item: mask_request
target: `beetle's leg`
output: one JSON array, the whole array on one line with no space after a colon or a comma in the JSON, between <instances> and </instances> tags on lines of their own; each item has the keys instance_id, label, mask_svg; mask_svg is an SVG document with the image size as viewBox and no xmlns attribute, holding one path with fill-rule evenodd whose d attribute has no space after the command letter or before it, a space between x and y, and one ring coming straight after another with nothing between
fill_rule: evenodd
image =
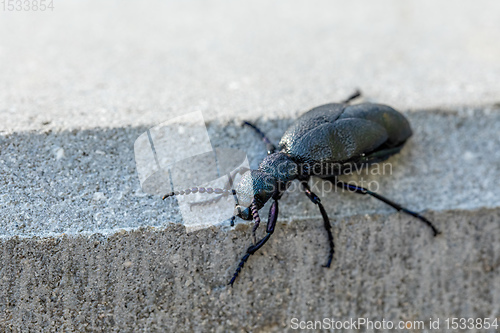
<instances>
[{"instance_id":1,"label":"beetle's leg","mask_svg":"<svg viewBox=\"0 0 500 333\"><path fill-rule=\"evenodd\" d=\"M254 221L254 225L252 229L253 242L254 246L257 242L256 237L256 231L258 228L260 224L260 216L259 216L257 207L255 203L252 203L250 208Z\"/></svg>"},{"instance_id":2,"label":"beetle's leg","mask_svg":"<svg viewBox=\"0 0 500 333\"><path fill-rule=\"evenodd\" d=\"M268 155L269 155L275 152L276 150L276 148L269 139L260 129L250 122L244 121L242 124L243 127L245 125L251 127L256 133L260 135L263 141L266 145L266 147Z\"/></svg>"},{"instance_id":3,"label":"beetle's leg","mask_svg":"<svg viewBox=\"0 0 500 333\"><path fill-rule=\"evenodd\" d=\"M336 185L341 188L357 193L366 195L367 194L389 205L397 210L405 213L415 217L419 219L425 223L432 229L434 236L440 233L435 227L428 219L421 215L413 211L409 210L394 202L376 193L362 187L360 187L340 181L336 181Z\"/></svg>"},{"instance_id":4,"label":"beetle's leg","mask_svg":"<svg viewBox=\"0 0 500 333\"><path fill-rule=\"evenodd\" d=\"M323 218L324 226L327 232L330 249L328 260L326 265L322 265L325 267L330 267L333 258L334 252L334 244L331 225L327 214L323 206L319 197L311 191L308 185L307 181L303 180L302 179L301 184L306 195L309 199L319 207L321 214Z\"/></svg>"},{"instance_id":5,"label":"beetle's leg","mask_svg":"<svg viewBox=\"0 0 500 333\"><path fill-rule=\"evenodd\" d=\"M278 202L276 199L271 206L269 212L269 216L267 224L266 233L267 231L266 235L260 240L256 243L248 248L245 255L241 260L232 278L228 284L232 286L236 279L238 275L241 271L245 263L248 259L250 255L252 255L264 245L268 240L273 233L274 232L278 214L279 210L278 206Z\"/></svg>"},{"instance_id":6,"label":"beetle's leg","mask_svg":"<svg viewBox=\"0 0 500 333\"><path fill-rule=\"evenodd\" d=\"M362 95L360 90L358 88L355 92L346 99L343 101L342 102L342 103L347 104L353 100L361 96Z\"/></svg>"}]
</instances>

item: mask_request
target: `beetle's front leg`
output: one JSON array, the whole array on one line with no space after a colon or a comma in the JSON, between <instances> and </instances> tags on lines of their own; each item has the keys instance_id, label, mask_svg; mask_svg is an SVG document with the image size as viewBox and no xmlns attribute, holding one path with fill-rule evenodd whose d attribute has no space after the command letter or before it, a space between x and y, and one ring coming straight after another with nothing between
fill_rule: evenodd
<instances>
[{"instance_id":1,"label":"beetle's front leg","mask_svg":"<svg viewBox=\"0 0 500 333\"><path fill-rule=\"evenodd\" d=\"M260 217L258 213L257 205L254 203L252 203L252 204L250 207L254 222L254 227L253 225L252 232L253 244L256 245L257 243L256 236L256 232L259 226L260 226L260 221L261 223Z\"/></svg>"},{"instance_id":2,"label":"beetle's front leg","mask_svg":"<svg viewBox=\"0 0 500 333\"><path fill-rule=\"evenodd\" d=\"M277 219L279 211L278 202L276 199L271 206L269 212L269 216L266 229L267 234L260 240L253 245L248 248L246 253L240 262L232 278L228 284L232 286L243 267L248 258L252 255L263 246L274 232Z\"/></svg>"},{"instance_id":3,"label":"beetle's front leg","mask_svg":"<svg viewBox=\"0 0 500 333\"><path fill-rule=\"evenodd\" d=\"M328 260L324 267L330 268L331 263L333 258L334 250L334 244L331 225L327 214L323 206L319 197L314 193L310 189L308 184L306 180L301 180L301 184L306 195L309 199L319 207L321 214L323 218L324 226L327 232L330 249Z\"/></svg>"}]
</instances>

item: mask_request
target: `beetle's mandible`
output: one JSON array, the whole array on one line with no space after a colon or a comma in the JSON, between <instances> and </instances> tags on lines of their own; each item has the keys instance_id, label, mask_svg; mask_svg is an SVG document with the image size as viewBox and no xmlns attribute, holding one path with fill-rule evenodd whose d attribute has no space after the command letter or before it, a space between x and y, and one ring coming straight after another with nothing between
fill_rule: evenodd
<instances>
[{"instance_id":1,"label":"beetle's mandible","mask_svg":"<svg viewBox=\"0 0 500 333\"><path fill-rule=\"evenodd\" d=\"M232 286L248 258L261 248L269 239L274 231L278 215L278 202L293 180L298 180L305 194L320 210L328 237L329 253L325 267L330 267L334 252L334 245L329 218L318 196L309 189L308 181L311 176L316 176L331 182L340 188L364 195L368 194L400 211L418 218L428 226L435 237L439 232L431 222L423 216L365 188L339 181L336 177L355 167L360 167L382 161L399 152L412 133L409 123L401 113L386 105L367 103L352 105L348 103L361 95L358 91L341 103L326 104L312 109L301 116L284 134L279 144L279 152L263 132L254 125L248 122L242 123L256 131L267 146L268 155L260 164L258 170L247 170L242 176L234 191L197 187L184 191L168 193L163 199L175 195L194 193L198 192L215 193L222 195L233 194L236 202L235 211L231 221L233 226L235 216L254 221L253 234L253 243L246 251L229 283ZM259 210L271 199L273 200L269 213L265 236L257 242L256 231L260 223Z\"/></svg>"}]
</instances>

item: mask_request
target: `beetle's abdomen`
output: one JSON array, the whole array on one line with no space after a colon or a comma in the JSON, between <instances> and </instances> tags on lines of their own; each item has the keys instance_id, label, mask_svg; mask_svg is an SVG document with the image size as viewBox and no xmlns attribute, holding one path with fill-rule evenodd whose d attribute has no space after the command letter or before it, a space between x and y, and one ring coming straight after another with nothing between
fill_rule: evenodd
<instances>
[{"instance_id":1,"label":"beetle's abdomen","mask_svg":"<svg viewBox=\"0 0 500 333\"><path fill-rule=\"evenodd\" d=\"M285 133L280 143L283 152L287 153L299 162L325 163L349 161L380 149L385 149L402 145L412 134L409 124L405 117L395 110L387 106L377 104L365 103L351 106L343 104L329 104L315 108L303 115Z\"/></svg>"},{"instance_id":2,"label":"beetle's abdomen","mask_svg":"<svg viewBox=\"0 0 500 333\"><path fill-rule=\"evenodd\" d=\"M387 142L384 143L389 147L393 147L398 146L403 143L413 134L409 123L403 115L394 109L388 106L380 104L363 103L346 107L338 119L342 119L357 118L372 121L380 125L386 130L388 137Z\"/></svg>"},{"instance_id":3,"label":"beetle's abdomen","mask_svg":"<svg viewBox=\"0 0 500 333\"><path fill-rule=\"evenodd\" d=\"M345 104L331 103L314 108L304 114L295 121L294 124L289 127L282 137L279 144L281 148L288 149L298 142L303 136L315 128L323 124L335 122L344 110L346 105Z\"/></svg>"}]
</instances>

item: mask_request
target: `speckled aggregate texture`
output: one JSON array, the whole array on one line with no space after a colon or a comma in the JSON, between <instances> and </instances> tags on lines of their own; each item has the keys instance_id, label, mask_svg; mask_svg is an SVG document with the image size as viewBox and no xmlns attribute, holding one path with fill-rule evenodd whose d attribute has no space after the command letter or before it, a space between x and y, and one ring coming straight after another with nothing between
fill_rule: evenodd
<instances>
[{"instance_id":1,"label":"speckled aggregate texture","mask_svg":"<svg viewBox=\"0 0 500 333\"><path fill-rule=\"evenodd\" d=\"M367 318L371 320L425 321L426 327L415 332L429 332L428 320L440 318L443 332L445 318L500 318L500 135L500 27L500 2L437 1L321 2L314 5L296 1L237 3L227 1L157 2L67 1L54 3L54 11L0 11L0 332L292 332L292 321ZM342 178L378 186L378 192L429 217L443 233L434 239L426 225L373 199L350 193L330 193L328 185L311 179L332 221L336 250L331 269L323 268L329 250L319 210L301 192L293 190L283 196L276 231L268 243L248 261L233 288L226 286L251 239L252 224L239 220L235 228L222 225L186 233L174 200L164 200L141 191L134 158L134 141L149 128L176 116L202 110L212 146L245 150L253 169L265 156L265 146L249 128L240 128L241 120L253 120L275 143L299 115L315 106L344 99L357 88L363 89L365 101L391 105L407 117L414 133L401 152L388 160L392 169ZM267 219L266 205L260 215Z\"/></svg>"}]
</instances>

